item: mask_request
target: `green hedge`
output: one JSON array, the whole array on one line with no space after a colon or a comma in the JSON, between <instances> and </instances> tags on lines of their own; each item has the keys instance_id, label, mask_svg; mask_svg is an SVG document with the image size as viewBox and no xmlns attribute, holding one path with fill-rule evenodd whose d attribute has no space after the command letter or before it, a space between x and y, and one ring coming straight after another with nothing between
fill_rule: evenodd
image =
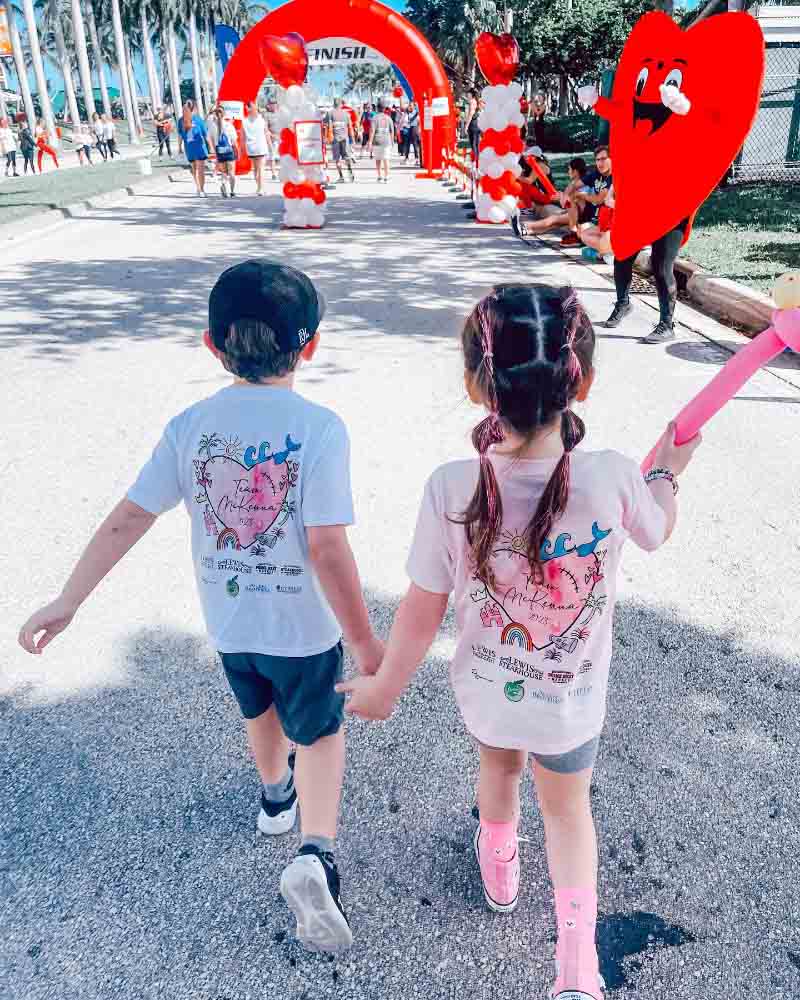
<instances>
[{"instance_id":1,"label":"green hedge","mask_svg":"<svg viewBox=\"0 0 800 1000\"><path fill-rule=\"evenodd\" d=\"M558 118L545 119L545 152L572 153L578 153L593 148L596 143L597 127L598 120L594 112L586 112Z\"/></svg>"}]
</instances>

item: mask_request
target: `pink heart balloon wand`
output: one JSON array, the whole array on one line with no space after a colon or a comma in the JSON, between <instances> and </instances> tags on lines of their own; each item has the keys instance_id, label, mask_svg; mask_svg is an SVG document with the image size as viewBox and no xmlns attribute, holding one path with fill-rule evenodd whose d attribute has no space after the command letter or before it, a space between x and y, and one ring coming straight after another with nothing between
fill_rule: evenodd
<instances>
[{"instance_id":1,"label":"pink heart balloon wand","mask_svg":"<svg viewBox=\"0 0 800 1000\"><path fill-rule=\"evenodd\" d=\"M683 408L675 419L676 428L675 443L680 446L693 438L701 429L738 391L758 370L788 347L800 354L800 272L789 272L778 279L773 291L773 299L777 307L772 316L772 324L732 357L706 387L702 390ZM641 465L642 471L646 472L652 467L657 444Z\"/></svg>"}]
</instances>

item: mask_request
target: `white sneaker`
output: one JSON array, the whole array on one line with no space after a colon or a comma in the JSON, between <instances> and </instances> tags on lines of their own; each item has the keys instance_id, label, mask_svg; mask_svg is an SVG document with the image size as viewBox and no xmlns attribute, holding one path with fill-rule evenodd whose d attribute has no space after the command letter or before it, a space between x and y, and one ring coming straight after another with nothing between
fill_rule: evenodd
<instances>
[{"instance_id":1,"label":"white sneaker","mask_svg":"<svg viewBox=\"0 0 800 1000\"><path fill-rule=\"evenodd\" d=\"M297 920L296 937L304 947L311 951L336 954L346 950L352 945L353 937L340 897L340 883L339 874L332 854L321 853L315 848L308 846L302 848L295 858L282 873L280 884L281 894Z\"/></svg>"}]
</instances>

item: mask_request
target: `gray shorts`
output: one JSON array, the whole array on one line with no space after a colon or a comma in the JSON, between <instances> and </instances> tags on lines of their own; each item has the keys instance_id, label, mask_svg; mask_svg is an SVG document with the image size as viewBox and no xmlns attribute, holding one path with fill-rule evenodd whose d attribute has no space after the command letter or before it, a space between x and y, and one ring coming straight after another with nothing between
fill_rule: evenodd
<instances>
[{"instance_id":1,"label":"gray shorts","mask_svg":"<svg viewBox=\"0 0 800 1000\"><path fill-rule=\"evenodd\" d=\"M274 705L285 735L294 742L306 746L337 732L343 721L344 695L335 693L334 686L342 679L344 655L341 642L323 654L303 657L286 657L252 653L219 653L230 686L246 719L255 719Z\"/></svg>"},{"instance_id":2,"label":"gray shorts","mask_svg":"<svg viewBox=\"0 0 800 1000\"><path fill-rule=\"evenodd\" d=\"M591 739L577 748L562 754L548 755L532 753L537 762L550 771L562 774L572 774L594 766L598 752L600 737L598 736Z\"/></svg>"}]
</instances>

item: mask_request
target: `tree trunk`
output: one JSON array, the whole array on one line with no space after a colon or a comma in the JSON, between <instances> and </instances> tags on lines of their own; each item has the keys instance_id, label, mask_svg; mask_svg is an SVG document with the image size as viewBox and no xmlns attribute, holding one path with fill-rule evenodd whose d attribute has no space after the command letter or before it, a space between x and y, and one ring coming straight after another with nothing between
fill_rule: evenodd
<instances>
[{"instance_id":1,"label":"tree trunk","mask_svg":"<svg viewBox=\"0 0 800 1000\"><path fill-rule=\"evenodd\" d=\"M560 118L567 114L568 106L568 79L566 74L559 74L559 81L558 114Z\"/></svg>"},{"instance_id":2,"label":"tree trunk","mask_svg":"<svg viewBox=\"0 0 800 1000\"><path fill-rule=\"evenodd\" d=\"M674 5L673 0L654 0L654 8L659 11L661 11L671 16L673 15Z\"/></svg>"},{"instance_id":3,"label":"tree trunk","mask_svg":"<svg viewBox=\"0 0 800 1000\"><path fill-rule=\"evenodd\" d=\"M140 14L142 37L142 42L151 104L151 108L154 114L161 107L162 103L152 46L150 36L150 31L146 13L145 3L141 2Z\"/></svg>"},{"instance_id":4,"label":"tree trunk","mask_svg":"<svg viewBox=\"0 0 800 1000\"><path fill-rule=\"evenodd\" d=\"M58 140L50 98L48 92L45 72L39 43L38 28L33 4L33 0L22 0L32 60L41 110L50 145L58 147Z\"/></svg>"},{"instance_id":5,"label":"tree trunk","mask_svg":"<svg viewBox=\"0 0 800 1000\"><path fill-rule=\"evenodd\" d=\"M102 53L100 46L92 0L87 1L87 15L86 20L88 24L94 59L95 66L97 73L104 115L111 117L112 111L106 81Z\"/></svg>"},{"instance_id":6,"label":"tree trunk","mask_svg":"<svg viewBox=\"0 0 800 1000\"><path fill-rule=\"evenodd\" d=\"M173 24L169 23L165 27L167 46L167 61L169 69L170 79L170 88L172 92L172 102L175 115L178 116L182 107L182 99L180 87L180 71L177 57L175 33Z\"/></svg>"},{"instance_id":7,"label":"tree trunk","mask_svg":"<svg viewBox=\"0 0 800 1000\"><path fill-rule=\"evenodd\" d=\"M77 125L81 120L76 98L69 54L67 50L60 18L60 12L56 10L53 22L55 40L58 60L64 82L65 95L72 125Z\"/></svg>"},{"instance_id":8,"label":"tree trunk","mask_svg":"<svg viewBox=\"0 0 800 1000\"><path fill-rule=\"evenodd\" d=\"M86 41L86 34L81 6L81 0L71 0L71 6L74 42L77 57L82 90L87 113L87 119L91 121L92 116L96 111Z\"/></svg>"},{"instance_id":9,"label":"tree trunk","mask_svg":"<svg viewBox=\"0 0 800 1000\"><path fill-rule=\"evenodd\" d=\"M205 113L202 92L202 77L198 50L197 33L194 10L189 8L188 13L188 22L193 81L194 87L196 110L197 114L204 119Z\"/></svg>"},{"instance_id":10,"label":"tree trunk","mask_svg":"<svg viewBox=\"0 0 800 1000\"><path fill-rule=\"evenodd\" d=\"M16 23L15 12L10 2L6 2L5 6L8 22L15 68L23 101L28 124L32 129L35 123L35 112L28 79L24 52Z\"/></svg>"},{"instance_id":11,"label":"tree trunk","mask_svg":"<svg viewBox=\"0 0 800 1000\"><path fill-rule=\"evenodd\" d=\"M122 25L119 0L111 0L112 20L114 34L121 93L130 135L130 142L137 146L140 142L136 124L131 97L126 56L125 41Z\"/></svg>"},{"instance_id":12,"label":"tree trunk","mask_svg":"<svg viewBox=\"0 0 800 1000\"><path fill-rule=\"evenodd\" d=\"M141 136L143 129L141 115L139 107L139 98L135 74L133 68L133 61L128 39L126 36L125 41L125 52L132 106L134 119L136 124L137 135Z\"/></svg>"}]
</instances>

